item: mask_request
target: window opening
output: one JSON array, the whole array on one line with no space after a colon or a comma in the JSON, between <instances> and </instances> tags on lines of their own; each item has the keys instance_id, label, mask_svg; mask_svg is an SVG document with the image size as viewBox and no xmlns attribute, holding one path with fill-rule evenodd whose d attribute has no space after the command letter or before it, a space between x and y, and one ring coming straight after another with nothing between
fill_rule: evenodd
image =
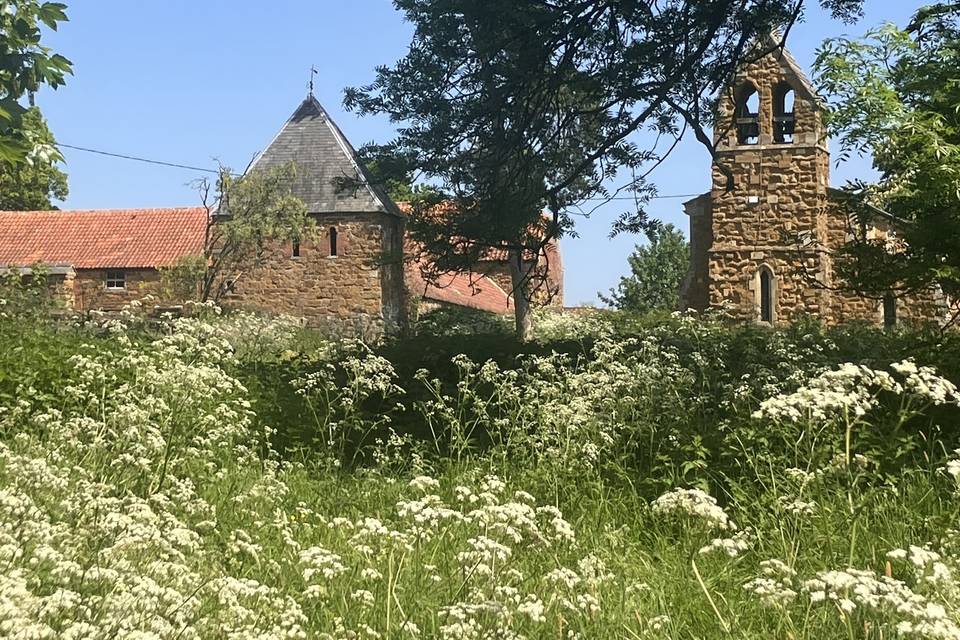
<instances>
[{"instance_id":1,"label":"window opening","mask_svg":"<svg viewBox=\"0 0 960 640\"><path fill-rule=\"evenodd\" d=\"M883 299L883 319L884 327L889 328L896 326L897 320L897 311L896 298L891 294L886 294Z\"/></svg>"},{"instance_id":2,"label":"window opening","mask_svg":"<svg viewBox=\"0 0 960 640\"><path fill-rule=\"evenodd\" d=\"M106 288L109 289L120 290L125 289L125 272L118 270L111 270L106 272Z\"/></svg>"},{"instance_id":3,"label":"window opening","mask_svg":"<svg viewBox=\"0 0 960 640\"><path fill-rule=\"evenodd\" d=\"M771 324L773 320L773 277L769 269L762 268L760 272L760 320Z\"/></svg>"},{"instance_id":4,"label":"window opening","mask_svg":"<svg viewBox=\"0 0 960 640\"><path fill-rule=\"evenodd\" d=\"M739 144L752 145L758 144L760 133L759 113L760 109L760 98L757 90L752 84L748 83L738 89L735 113L735 122L737 130L737 136Z\"/></svg>"},{"instance_id":5,"label":"window opening","mask_svg":"<svg viewBox=\"0 0 960 640\"><path fill-rule=\"evenodd\" d=\"M796 123L795 110L795 92L790 85L783 83L776 88L774 96L774 139L776 143L785 144L793 143L794 139Z\"/></svg>"}]
</instances>

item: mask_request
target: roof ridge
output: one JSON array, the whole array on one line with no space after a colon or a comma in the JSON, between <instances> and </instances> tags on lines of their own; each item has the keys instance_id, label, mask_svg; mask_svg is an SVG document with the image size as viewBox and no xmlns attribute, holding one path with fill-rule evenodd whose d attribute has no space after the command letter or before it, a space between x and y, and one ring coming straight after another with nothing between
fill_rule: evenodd
<instances>
[{"instance_id":1,"label":"roof ridge","mask_svg":"<svg viewBox=\"0 0 960 640\"><path fill-rule=\"evenodd\" d=\"M380 212L402 217L402 213L393 201L375 185L371 175L358 159L357 153L335 121L312 93L308 94L287 119L270 141L258 154L246 171L253 171L264 165L270 166L291 161L301 166L295 184L294 194L303 199L310 213ZM358 188L352 195L343 196L333 183L338 179L335 172L340 172L349 179L352 173L363 186L362 194Z\"/></svg>"},{"instance_id":2,"label":"roof ridge","mask_svg":"<svg viewBox=\"0 0 960 640\"><path fill-rule=\"evenodd\" d=\"M325 122L332 132L356 170L359 177L373 198L383 207L385 211L402 217L402 215L396 204L384 193L374 187L372 179L367 170L359 161L357 157L357 152L336 123L323 106L311 93L308 97L318 107L325 118Z\"/></svg>"}]
</instances>

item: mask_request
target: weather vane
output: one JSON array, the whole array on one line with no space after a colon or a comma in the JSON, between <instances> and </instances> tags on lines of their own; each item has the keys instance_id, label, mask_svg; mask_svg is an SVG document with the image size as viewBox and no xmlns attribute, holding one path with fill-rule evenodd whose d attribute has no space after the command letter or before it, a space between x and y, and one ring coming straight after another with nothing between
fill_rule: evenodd
<instances>
[{"instance_id":1,"label":"weather vane","mask_svg":"<svg viewBox=\"0 0 960 640\"><path fill-rule=\"evenodd\" d=\"M310 69L310 77L308 85L309 89L309 95L313 97L314 87L314 77L318 72L313 64Z\"/></svg>"}]
</instances>

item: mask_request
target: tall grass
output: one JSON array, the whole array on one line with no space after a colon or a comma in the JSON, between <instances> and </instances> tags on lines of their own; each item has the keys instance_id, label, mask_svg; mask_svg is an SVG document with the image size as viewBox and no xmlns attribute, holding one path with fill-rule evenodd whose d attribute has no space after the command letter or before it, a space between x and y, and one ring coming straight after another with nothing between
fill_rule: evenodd
<instances>
[{"instance_id":1,"label":"tall grass","mask_svg":"<svg viewBox=\"0 0 960 640\"><path fill-rule=\"evenodd\" d=\"M0 318L0 339L5 347L0 368L0 636L24 638L829 638L960 638L960 570L956 387L927 363L951 371L951 343L931 350L928 334L877 335L871 342L861 328L830 334L811 325L780 332L735 330L707 321L676 317L651 322L606 315L587 329L566 318L547 321L542 344L491 360L452 354L440 373L391 356L417 343L382 348L322 342L282 319L212 314L144 328L135 317L69 329ZM865 344L855 365L842 363L857 342Z\"/></svg>"}]
</instances>

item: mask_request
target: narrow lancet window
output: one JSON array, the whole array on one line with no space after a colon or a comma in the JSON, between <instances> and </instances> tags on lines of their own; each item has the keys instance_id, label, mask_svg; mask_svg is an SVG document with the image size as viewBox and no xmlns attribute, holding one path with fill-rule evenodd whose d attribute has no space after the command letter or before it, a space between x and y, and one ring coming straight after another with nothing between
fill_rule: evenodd
<instances>
[{"instance_id":1,"label":"narrow lancet window","mask_svg":"<svg viewBox=\"0 0 960 640\"><path fill-rule=\"evenodd\" d=\"M895 327L897 323L897 310L896 297L891 294L886 294L883 299L883 319L884 327L889 328Z\"/></svg>"},{"instance_id":2,"label":"narrow lancet window","mask_svg":"<svg viewBox=\"0 0 960 640\"><path fill-rule=\"evenodd\" d=\"M293 240L292 245L291 254L293 258L299 258L301 254L300 251L301 250L300 246L300 242L297 240Z\"/></svg>"},{"instance_id":3,"label":"narrow lancet window","mask_svg":"<svg viewBox=\"0 0 960 640\"><path fill-rule=\"evenodd\" d=\"M774 315L774 280L773 275L769 268L762 267L759 274L759 291L760 321L768 323L773 323Z\"/></svg>"},{"instance_id":4,"label":"narrow lancet window","mask_svg":"<svg viewBox=\"0 0 960 640\"><path fill-rule=\"evenodd\" d=\"M329 253L330 257L336 257L338 254L338 233L336 227L331 227L329 230Z\"/></svg>"}]
</instances>

